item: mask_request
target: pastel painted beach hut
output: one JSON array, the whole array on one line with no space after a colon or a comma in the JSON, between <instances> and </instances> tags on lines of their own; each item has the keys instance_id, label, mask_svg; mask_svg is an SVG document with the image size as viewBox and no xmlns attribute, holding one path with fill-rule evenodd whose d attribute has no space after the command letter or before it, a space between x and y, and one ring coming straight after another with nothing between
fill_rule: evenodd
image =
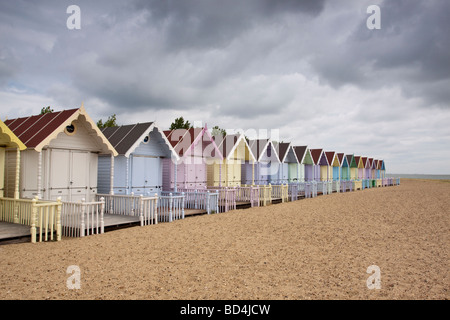
<instances>
[{"instance_id":1,"label":"pastel painted beach hut","mask_svg":"<svg viewBox=\"0 0 450 320\"><path fill-rule=\"evenodd\" d=\"M365 165L365 179L371 179L371 167L373 159L367 157L367 159Z\"/></svg>"},{"instance_id":2,"label":"pastel painted beach hut","mask_svg":"<svg viewBox=\"0 0 450 320\"><path fill-rule=\"evenodd\" d=\"M299 166L299 161L293 147L290 143L284 142L276 143L274 142L275 147L278 149L279 157L281 162L279 171L275 178L278 180L278 183L283 184L290 182L299 181L299 174L298 170Z\"/></svg>"},{"instance_id":3,"label":"pastel painted beach hut","mask_svg":"<svg viewBox=\"0 0 450 320\"><path fill-rule=\"evenodd\" d=\"M20 163L20 153L27 148L23 143L9 128L4 122L0 120L0 197L19 198ZM15 156L15 159L19 159L19 161L6 161L7 154L11 154ZM5 193L5 185L6 183L8 192ZM12 150L11 153L7 153L6 150Z\"/></svg>"},{"instance_id":4,"label":"pastel painted beach hut","mask_svg":"<svg viewBox=\"0 0 450 320\"><path fill-rule=\"evenodd\" d=\"M294 146L294 150L299 161L298 172L299 180L300 182L309 181L313 181L314 179L313 172L313 168L314 164L310 150L307 146Z\"/></svg>"},{"instance_id":5,"label":"pastel painted beach hut","mask_svg":"<svg viewBox=\"0 0 450 320\"><path fill-rule=\"evenodd\" d=\"M381 179L381 175L380 170L381 161L377 159L375 161L375 175L376 179Z\"/></svg>"},{"instance_id":6,"label":"pastel painted beach hut","mask_svg":"<svg viewBox=\"0 0 450 320\"><path fill-rule=\"evenodd\" d=\"M363 168L361 158L361 156L354 156L355 161L356 165L356 170L355 179L358 180L362 179L363 172Z\"/></svg>"},{"instance_id":7,"label":"pastel painted beach hut","mask_svg":"<svg viewBox=\"0 0 450 320\"><path fill-rule=\"evenodd\" d=\"M257 160L254 166L254 175L255 179L253 184L260 185L267 185L277 181L272 181L273 177L278 174L280 167L281 162L279 158L278 153L273 143L270 139L256 139L254 140L250 140L249 143L250 148L255 156ZM247 166L252 165L247 163L245 165ZM245 182L249 182L247 177Z\"/></svg>"},{"instance_id":8,"label":"pastel painted beach hut","mask_svg":"<svg viewBox=\"0 0 450 320\"><path fill-rule=\"evenodd\" d=\"M333 180L341 180L342 178L342 169L343 163L345 158L344 153L336 153L336 155L335 162L334 161L333 164ZM336 161L338 165L336 166L335 164Z\"/></svg>"},{"instance_id":9,"label":"pastel painted beach hut","mask_svg":"<svg viewBox=\"0 0 450 320\"><path fill-rule=\"evenodd\" d=\"M385 171L386 173L385 162L384 160L379 160L381 161L380 168L380 177L384 179L385 177L386 179Z\"/></svg>"},{"instance_id":10,"label":"pastel painted beach hut","mask_svg":"<svg viewBox=\"0 0 450 320\"><path fill-rule=\"evenodd\" d=\"M98 183L98 193L105 194L112 192L117 195L127 195L132 194L139 195L152 196L156 194L160 195L162 190L162 182L163 176L162 163L163 159L171 159L178 160L178 156L162 130L153 122L148 122L111 127L107 127L101 130L105 136L118 153L114 160L114 178L110 180L111 162L108 156L99 156Z\"/></svg>"},{"instance_id":11,"label":"pastel painted beach hut","mask_svg":"<svg viewBox=\"0 0 450 320\"><path fill-rule=\"evenodd\" d=\"M296 165L292 163L289 164L290 177L290 182L303 182L306 180L305 173L305 166L307 165L312 166L313 163L309 149L305 146L293 146L292 148L295 153L297 160L298 158L298 162ZM312 169L311 172L312 175Z\"/></svg>"},{"instance_id":12,"label":"pastel painted beach hut","mask_svg":"<svg viewBox=\"0 0 450 320\"><path fill-rule=\"evenodd\" d=\"M219 136L214 136L215 143L224 157L222 161L215 161L214 163L207 166L207 185L217 187L226 187L241 186L242 176L247 177L251 182L254 178L253 165L256 161L256 158L253 154L248 144L244 134L240 133L238 134ZM248 167L242 165L246 163L250 163Z\"/></svg>"},{"instance_id":13,"label":"pastel painted beach hut","mask_svg":"<svg viewBox=\"0 0 450 320\"><path fill-rule=\"evenodd\" d=\"M328 179L328 166L329 166L327 158L323 149L311 149L311 153L314 163L314 180L317 181L327 181Z\"/></svg>"},{"instance_id":14,"label":"pastel painted beach hut","mask_svg":"<svg viewBox=\"0 0 450 320\"><path fill-rule=\"evenodd\" d=\"M343 158L341 166L341 180L346 180L344 181L350 180L350 162L348 161L351 161L351 155L344 155Z\"/></svg>"},{"instance_id":15,"label":"pastel painted beach hut","mask_svg":"<svg viewBox=\"0 0 450 320\"><path fill-rule=\"evenodd\" d=\"M339 163L337 159L336 152L332 151L326 151L325 154L328 164L328 173L327 171L328 179L329 181L336 180L335 178L334 180L334 167L339 168ZM337 173L337 177L339 177L339 173Z\"/></svg>"},{"instance_id":16,"label":"pastel painted beach hut","mask_svg":"<svg viewBox=\"0 0 450 320\"><path fill-rule=\"evenodd\" d=\"M349 164L350 170L350 180L356 180L358 176L358 165L356 161L355 157L352 153L352 155L347 155L347 160Z\"/></svg>"},{"instance_id":17,"label":"pastel painted beach hut","mask_svg":"<svg viewBox=\"0 0 450 320\"><path fill-rule=\"evenodd\" d=\"M378 178L377 177L376 171L378 160L376 159L372 159L371 170L371 177L373 180Z\"/></svg>"},{"instance_id":18,"label":"pastel painted beach hut","mask_svg":"<svg viewBox=\"0 0 450 320\"><path fill-rule=\"evenodd\" d=\"M168 191L182 189L207 189L207 165L218 161L222 161L223 157L208 129L206 125L202 128L178 129L163 131L178 156L178 160L166 158L162 160L163 164L163 190Z\"/></svg>"},{"instance_id":19,"label":"pastel painted beach hut","mask_svg":"<svg viewBox=\"0 0 450 320\"><path fill-rule=\"evenodd\" d=\"M8 120L4 122L25 145L27 149L21 152L20 198L33 198L37 195L39 199L48 200L56 200L59 196L64 201L79 201L83 199L90 201L95 198L97 191L98 154L108 154L112 163L117 152L87 113L83 106L79 108ZM16 157L12 153L7 160L16 163Z\"/></svg>"}]
</instances>

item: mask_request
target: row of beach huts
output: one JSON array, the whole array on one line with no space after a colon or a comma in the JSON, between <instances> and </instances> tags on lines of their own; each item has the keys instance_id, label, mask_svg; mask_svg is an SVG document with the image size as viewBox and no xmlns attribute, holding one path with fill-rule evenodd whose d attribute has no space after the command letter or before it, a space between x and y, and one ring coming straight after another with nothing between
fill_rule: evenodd
<instances>
[{"instance_id":1,"label":"row of beach huts","mask_svg":"<svg viewBox=\"0 0 450 320\"><path fill-rule=\"evenodd\" d=\"M265 139L248 140L243 134L213 136L207 127L186 129L162 130L153 122L140 123L99 129L83 107L80 108L0 121L0 223L5 228L22 225L31 241L59 240L63 237L80 237L127 225L145 225L182 219L189 215L217 213L248 207L263 206L322 195L380 187L400 185L399 178L386 178L384 160L316 149Z\"/></svg>"}]
</instances>

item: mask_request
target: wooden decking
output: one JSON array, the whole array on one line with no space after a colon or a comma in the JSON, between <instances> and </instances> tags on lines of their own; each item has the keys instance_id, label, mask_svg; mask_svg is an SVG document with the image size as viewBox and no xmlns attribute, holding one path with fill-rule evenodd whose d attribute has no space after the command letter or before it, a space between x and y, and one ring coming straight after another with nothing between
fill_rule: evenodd
<instances>
[{"instance_id":1,"label":"wooden decking","mask_svg":"<svg viewBox=\"0 0 450 320\"><path fill-rule=\"evenodd\" d=\"M0 240L3 245L4 241L9 240L9 241L19 239L23 237L29 237L31 240L30 226L5 222L0 222Z\"/></svg>"},{"instance_id":2,"label":"wooden decking","mask_svg":"<svg viewBox=\"0 0 450 320\"><path fill-rule=\"evenodd\" d=\"M25 242L29 242L31 238L30 226L24 225L5 222L0 222L0 244L16 243ZM104 226L105 232L129 227L138 226L140 225L140 221L138 216L118 215L108 214L104 214ZM185 209L185 217L195 216L197 215L206 214L206 210Z\"/></svg>"}]
</instances>

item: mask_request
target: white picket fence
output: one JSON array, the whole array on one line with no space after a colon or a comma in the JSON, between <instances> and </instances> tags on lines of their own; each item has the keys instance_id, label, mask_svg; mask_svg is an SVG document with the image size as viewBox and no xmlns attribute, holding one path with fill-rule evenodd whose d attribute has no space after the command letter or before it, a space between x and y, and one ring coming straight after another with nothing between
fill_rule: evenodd
<instances>
[{"instance_id":1,"label":"white picket fence","mask_svg":"<svg viewBox=\"0 0 450 320\"><path fill-rule=\"evenodd\" d=\"M105 202L105 213L113 215L122 215L139 217L140 224L141 226L155 224L158 222L158 196L150 197L145 197L142 195L120 195L98 194L96 196L98 202L102 197Z\"/></svg>"},{"instance_id":2,"label":"white picket fence","mask_svg":"<svg viewBox=\"0 0 450 320\"><path fill-rule=\"evenodd\" d=\"M84 199L79 202L62 202L62 214L61 218L62 228L62 235L66 237L83 237L87 235L98 234L104 233L104 220L105 202L103 196L100 201L90 202L85 202Z\"/></svg>"},{"instance_id":3,"label":"white picket fence","mask_svg":"<svg viewBox=\"0 0 450 320\"><path fill-rule=\"evenodd\" d=\"M213 187L208 187L208 190L213 190L219 194L218 199L218 205L219 211L220 213L227 212L231 210L236 210L236 208L237 190L235 188L227 187L220 187L217 186Z\"/></svg>"},{"instance_id":4,"label":"white picket fence","mask_svg":"<svg viewBox=\"0 0 450 320\"><path fill-rule=\"evenodd\" d=\"M171 222L174 220L185 219L185 214L184 210L185 206L185 200L186 196L184 194L180 195L175 195L170 192L166 195L163 191L159 197L158 206L158 222Z\"/></svg>"},{"instance_id":5,"label":"white picket fence","mask_svg":"<svg viewBox=\"0 0 450 320\"><path fill-rule=\"evenodd\" d=\"M37 237L39 234L39 242L51 240L54 240L54 233L56 233L56 241L61 241L61 200L53 201L46 201L38 200L37 197L33 199L22 199L6 198L2 197L0 200L0 221L2 221L30 226L31 242L35 243L37 241Z\"/></svg>"},{"instance_id":6,"label":"white picket fence","mask_svg":"<svg viewBox=\"0 0 450 320\"><path fill-rule=\"evenodd\" d=\"M332 192L340 193L341 189L341 188L340 184L341 186L340 180L335 180L331 182L332 184Z\"/></svg>"},{"instance_id":7,"label":"white picket fence","mask_svg":"<svg viewBox=\"0 0 450 320\"><path fill-rule=\"evenodd\" d=\"M298 200L298 198L300 194L300 187L298 183L289 183L288 186L288 193L289 201L294 201Z\"/></svg>"},{"instance_id":8,"label":"white picket fence","mask_svg":"<svg viewBox=\"0 0 450 320\"><path fill-rule=\"evenodd\" d=\"M173 195L180 196L185 196L185 202L184 204L186 209L205 210L207 214L215 213L219 213L219 193L213 190L209 190L201 189L202 190L194 189L178 189L178 192L170 191L164 191L160 194L167 196L171 193Z\"/></svg>"},{"instance_id":9,"label":"white picket fence","mask_svg":"<svg viewBox=\"0 0 450 320\"><path fill-rule=\"evenodd\" d=\"M322 193L324 195L328 194L328 185L327 181L318 181L316 182L317 186L317 191Z\"/></svg>"}]
</instances>

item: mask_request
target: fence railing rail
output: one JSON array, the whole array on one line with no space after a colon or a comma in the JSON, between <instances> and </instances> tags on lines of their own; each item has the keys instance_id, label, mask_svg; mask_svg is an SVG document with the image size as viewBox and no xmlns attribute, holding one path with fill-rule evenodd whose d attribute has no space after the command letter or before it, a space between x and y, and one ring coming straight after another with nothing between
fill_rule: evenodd
<instances>
[{"instance_id":1,"label":"fence railing rail","mask_svg":"<svg viewBox=\"0 0 450 320\"><path fill-rule=\"evenodd\" d=\"M51 240L54 240L54 233L56 233L56 240L61 241L61 200L59 197L57 201L46 201L40 200L36 197L33 199L22 199L6 198L2 197L0 200L0 221L2 221L30 226L31 240L34 244L38 240L37 237L39 234L39 242Z\"/></svg>"},{"instance_id":2,"label":"fence railing rail","mask_svg":"<svg viewBox=\"0 0 450 320\"><path fill-rule=\"evenodd\" d=\"M219 192L214 190L196 189L182 189L178 188L177 192L171 191L162 191L161 195L169 196L170 194L179 196L184 194L185 200L184 204L186 209L205 210L207 214L215 213L219 213Z\"/></svg>"},{"instance_id":3,"label":"fence railing rail","mask_svg":"<svg viewBox=\"0 0 450 320\"><path fill-rule=\"evenodd\" d=\"M62 202L62 214L61 218L62 230L62 235L68 237L83 237L88 235L104 233L104 218L105 202L103 197L99 201L87 202L83 199L79 202Z\"/></svg>"},{"instance_id":4,"label":"fence railing rail","mask_svg":"<svg viewBox=\"0 0 450 320\"><path fill-rule=\"evenodd\" d=\"M219 212L224 213L222 212L227 212L231 210L236 210L237 192L237 190L233 187L221 187L216 186L212 187L208 187L208 190L213 190L218 193L219 193L218 200L218 204Z\"/></svg>"},{"instance_id":5,"label":"fence railing rail","mask_svg":"<svg viewBox=\"0 0 450 320\"><path fill-rule=\"evenodd\" d=\"M155 224L158 222L158 196L148 197L141 195L120 195L100 194L96 194L96 200L99 201L103 198L105 202L104 211L105 214L130 216L139 217L140 224L141 226Z\"/></svg>"},{"instance_id":6,"label":"fence railing rail","mask_svg":"<svg viewBox=\"0 0 450 320\"><path fill-rule=\"evenodd\" d=\"M184 219L185 217L185 211L184 213L186 195L183 192L179 195L174 195L171 191L166 195L163 191L159 197L158 208L158 222L171 222L175 220Z\"/></svg>"}]
</instances>

